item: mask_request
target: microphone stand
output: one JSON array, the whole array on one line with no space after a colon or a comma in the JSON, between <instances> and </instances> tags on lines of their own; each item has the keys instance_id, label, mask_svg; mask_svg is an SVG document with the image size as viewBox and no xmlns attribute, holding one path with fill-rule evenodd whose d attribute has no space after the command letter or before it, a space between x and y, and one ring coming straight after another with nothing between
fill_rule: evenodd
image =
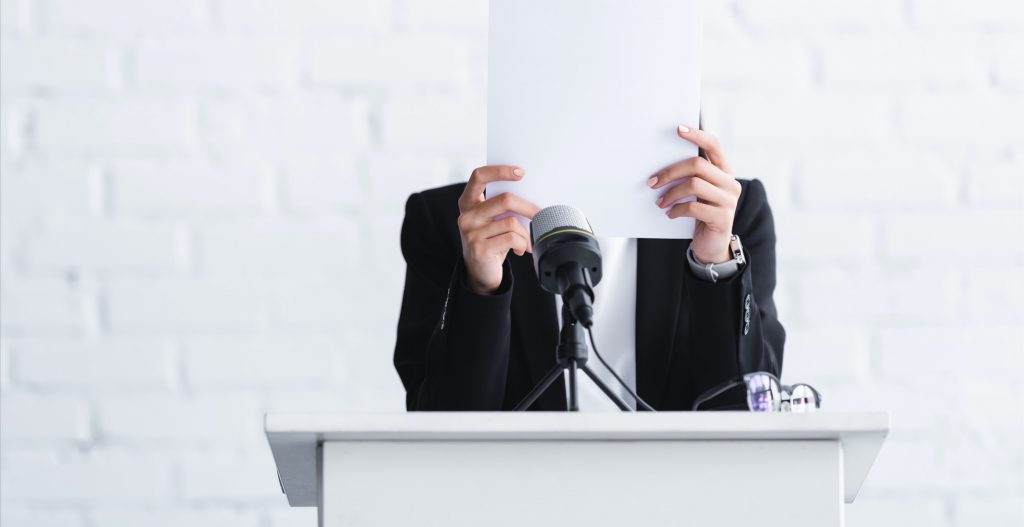
<instances>
[{"instance_id":1,"label":"microphone stand","mask_svg":"<svg viewBox=\"0 0 1024 527\"><path fill-rule=\"evenodd\" d=\"M554 382L564 371L568 371L569 392L568 411L579 411L578 404L578 393L577 376L578 370L582 370L602 391L609 398L623 411L634 411L597 376L587 364L588 356L588 351L585 328L579 324L567 306L563 303L561 315L562 321L559 343L556 349L556 355L557 363L545 376L526 396L523 400L514 407L514 411L523 411L528 409Z\"/></svg>"}]
</instances>

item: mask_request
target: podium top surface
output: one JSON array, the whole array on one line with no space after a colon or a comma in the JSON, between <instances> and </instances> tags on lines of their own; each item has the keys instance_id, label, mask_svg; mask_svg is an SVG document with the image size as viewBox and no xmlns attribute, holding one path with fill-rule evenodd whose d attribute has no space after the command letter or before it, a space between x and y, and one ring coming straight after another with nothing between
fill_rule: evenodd
<instances>
[{"instance_id":1,"label":"podium top surface","mask_svg":"<svg viewBox=\"0 0 1024 527\"><path fill-rule=\"evenodd\" d=\"M553 412L415 412L407 413L297 414L266 414L265 429L271 439L278 434L313 434L320 440L548 440L725 439L830 439L858 433L885 433L890 425L887 413L817 413L809 414L730 412L587 413Z\"/></svg>"},{"instance_id":2,"label":"podium top surface","mask_svg":"<svg viewBox=\"0 0 1024 527\"><path fill-rule=\"evenodd\" d=\"M326 441L622 441L655 440L695 441L738 440L764 441L793 440L834 440L842 443L845 472L846 502L852 502L869 470L889 429L888 413L837 413L821 412L809 414L730 412L589 413L549 412L412 412L408 413L290 414L268 414L265 418L265 430L274 456L282 486L291 506L315 506L317 493L317 446Z\"/></svg>"}]
</instances>

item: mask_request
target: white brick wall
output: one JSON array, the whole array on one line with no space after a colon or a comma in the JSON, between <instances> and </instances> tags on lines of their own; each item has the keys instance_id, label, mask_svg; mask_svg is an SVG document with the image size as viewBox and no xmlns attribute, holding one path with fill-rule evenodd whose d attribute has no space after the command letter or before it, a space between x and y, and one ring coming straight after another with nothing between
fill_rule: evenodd
<instances>
[{"instance_id":1,"label":"white brick wall","mask_svg":"<svg viewBox=\"0 0 1024 527\"><path fill-rule=\"evenodd\" d=\"M404 270L397 245L403 202L409 192L463 178L484 159L486 0L90 0L0 0L0 310L0 522L5 526L233 525L274 527L315 524L312 512L285 507L259 427L263 411L398 410L404 395L389 362ZM1008 0L717 0L709 2L704 112L745 176L764 179L778 221L780 315L789 333L785 377L816 383L832 409L889 409L895 427L858 503L849 507L848 525L1018 526L1024 523L1024 386L1018 373L1024 365L1024 135L1024 4Z\"/></svg>"}]
</instances>

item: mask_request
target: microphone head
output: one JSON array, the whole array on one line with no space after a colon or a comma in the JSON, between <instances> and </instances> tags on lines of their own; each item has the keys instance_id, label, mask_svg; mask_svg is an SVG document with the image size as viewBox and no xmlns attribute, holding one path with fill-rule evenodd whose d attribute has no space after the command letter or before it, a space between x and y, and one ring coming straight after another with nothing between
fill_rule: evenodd
<instances>
[{"instance_id":1,"label":"microphone head","mask_svg":"<svg viewBox=\"0 0 1024 527\"><path fill-rule=\"evenodd\" d=\"M600 282L602 275L601 257L599 243L587 219L579 209L565 205L555 205L543 209L534 215L530 227L533 244L533 257L537 276L542 289L561 296L575 319L588 328L592 324L594 291L592 287Z\"/></svg>"},{"instance_id":2,"label":"microphone head","mask_svg":"<svg viewBox=\"0 0 1024 527\"><path fill-rule=\"evenodd\" d=\"M534 244L558 232L572 231L594 237L593 230L585 216L579 209L566 205L555 205L544 208L535 214L530 224L532 239Z\"/></svg>"}]
</instances>

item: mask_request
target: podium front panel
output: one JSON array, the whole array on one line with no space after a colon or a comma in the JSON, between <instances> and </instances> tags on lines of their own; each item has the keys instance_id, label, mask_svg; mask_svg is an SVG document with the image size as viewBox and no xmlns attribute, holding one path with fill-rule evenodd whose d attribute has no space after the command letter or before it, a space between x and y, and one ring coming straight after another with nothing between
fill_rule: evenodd
<instances>
[{"instance_id":1,"label":"podium front panel","mask_svg":"<svg viewBox=\"0 0 1024 527\"><path fill-rule=\"evenodd\" d=\"M706 525L747 527L758 524L841 526L844 489L841 445L838 440L775 441L771 440L697 441L649 440L627 441L457 441L436 440L432 441L324 441L322 448L320 507L321 525L328 527L386 526L403 525L419 526L634 525Z\"/></svg>"}]
</instances>

